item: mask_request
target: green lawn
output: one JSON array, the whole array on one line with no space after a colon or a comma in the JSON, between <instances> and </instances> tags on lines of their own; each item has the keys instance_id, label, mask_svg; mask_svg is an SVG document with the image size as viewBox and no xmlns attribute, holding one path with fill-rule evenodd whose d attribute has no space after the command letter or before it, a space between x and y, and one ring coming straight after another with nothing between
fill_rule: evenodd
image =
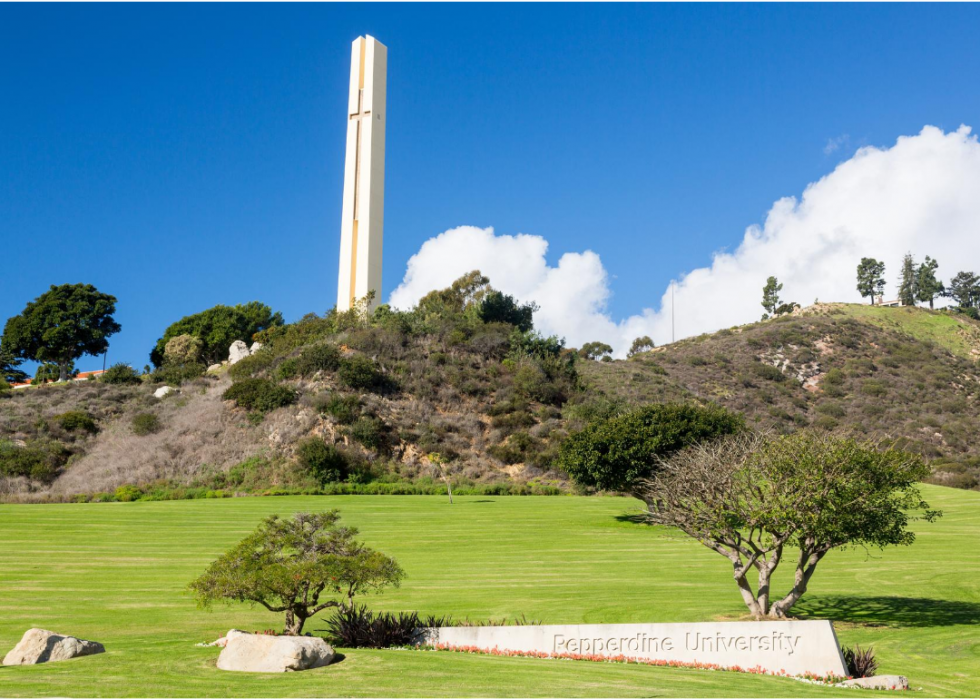
<instances>
[{"instance_id":1,"label":"green lawn","mask_svg":"<svg viewBox=\"0 0 980 699\"><path fill-rule=\"evenodd\" d=\"M91 696L477 696L850 696L854 693L774 678L715 672L397 650L345 652L343 661L325 669L280 676L223 673L213 667L218 650L193 646L235 627L255 630L281 626L280 618L259 609L221 607L210 613L198 610L184 587L210 560L253 528L263 515L338 507L369 544L396 557L409 574L403 586L373 600L378 608L485 618L522 614L548 623L694 621L739 617L744 611L724 559L681 536L616 519L639 505L628 499L561 497L462 497L452 507L441 497L335 496L66 505L0 506L0 654L11 648L30 625L103 641L105 655L30 667L0 667L0 696L50 695ZM875 644L884 672L905 673L926 695L971 696L980 688L980 494L929 487L928 497L947 514L937 525L919 525L920 537L912 547L868 553L862 550L832 553L821 565L799 615L834 618L843 644Z\"/></svg>"}]
</instances>

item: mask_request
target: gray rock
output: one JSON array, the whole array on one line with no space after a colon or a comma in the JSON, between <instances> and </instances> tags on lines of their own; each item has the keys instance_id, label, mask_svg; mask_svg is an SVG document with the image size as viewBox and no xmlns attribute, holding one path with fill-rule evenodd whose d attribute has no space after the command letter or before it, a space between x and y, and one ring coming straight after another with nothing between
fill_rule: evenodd
<instances>
[{"instance_id":1,"label":"gray rock","mask_svg":"<svg viewBox=\"0 0 980 699\"><path fill-rule=\"evenodd\" d=\"M245 358L251 355L247 344L241 340L237 340L229 347L229 355L228 362L230 366Z\"/></svg>"},{"instance_id":2,"label":"gray rock","mask_svg":"<svg viewBox=\"0 0 980 699\"><path fill-rule=\"evenodd\" d=\"M262 343L257 342L253 342L253 343L250 348L250 354L254 354L263 347Z\"/></svg>"},{"instance_id":3,"label":"gray rock","mask_svg":"<svg viewBox=\"0 0 980 699\"><path fill-rule=\"evenodd\" d=\"M211 372L220 370L222 366L220 362L215 364L211 365L207 368L207 372Z\"/></svg>"},{"instance_id":4,"label":"gray rock","mask_svg":"<svg viewBox=\"0 0 980 699\"><path fill-rule=\"evenodd\" d=\"M844 681L840 684L851 687L860 687L870 689L883 689L887 690L896 689L905 690L909 688L909 684L906 676L896 675L882 675L870 677L858 678Z\"/></svg>"},{"instance_id":5,"label":"gray rock","mask_svg":"<svg viewBox=\"0 0 980 699\"><path fill-rule=\"evenodd\" d=\"M259 634L249 634L232 630L225 638L225 645L217 660L218 669L229 671L277 673L306 670L326 666L334 659L335 651L320 637L274 636Z\"/></svg>"},{"instance_id":6,"label":"gray rock","mask_svg":"<svg viewBox=\"0 0 980 699\"><path fill-rule=\"evenodd\" d=\"M3 658L3 665L27 665L65 660L78 657L106 652L104 646L97 642L79 639L75 637L63 635L37 628L32 628L26 632L19 643Z\"/></svg>"},{"instance_id":7,"label":"gray rock","mask_svg":"<svg viewBox=\"0 0 980 699\"><path fill-rule=\"evenodd\" d=\"M154 397L159 399L163 398L172 392L176 391L176 389L170 386L162 386L153 393Z\"/></svg>"}]
</instances>

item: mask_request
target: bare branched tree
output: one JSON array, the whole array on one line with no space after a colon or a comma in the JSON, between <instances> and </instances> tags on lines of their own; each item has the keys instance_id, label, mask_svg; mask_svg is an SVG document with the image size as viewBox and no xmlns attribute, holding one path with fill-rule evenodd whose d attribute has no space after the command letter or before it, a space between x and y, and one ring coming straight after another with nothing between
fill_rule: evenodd
<instances>
[{"instance_id":1,"label":"bare branched tree","mask_svg":"<svg viewBox=\"0 0 980 699\"><path fill-rule=\"evenodd\" d=\"M881 546L912 543L914 536L906 527L919 511L929 521L941 514L928 509L915 484L929 472L919 456L835 436L803 432L788 436L773 437L756 433L745 433L690 447L663 461L654 478L644 482L648 522L676 527L731 561L735 581L747 607L755 617L784 617L804 593L819 561L832 549L850 545ZM770 586L773 573L786 555L796 555L793 587L774 603ZM754 570L758 578L754 589L748 577Z\"/></svg>"}]
</instances>

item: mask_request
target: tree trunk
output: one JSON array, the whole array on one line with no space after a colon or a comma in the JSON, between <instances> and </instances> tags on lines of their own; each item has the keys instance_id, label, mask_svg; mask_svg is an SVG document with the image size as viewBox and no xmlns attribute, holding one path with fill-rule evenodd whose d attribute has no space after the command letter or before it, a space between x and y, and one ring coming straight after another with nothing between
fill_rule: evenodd
<instances>
[{"instance_id":1,"label":"tree trunk","mask_svg":"<svg viewBox=\"0 0 980 699\"><path fill-rule=\"evenodd\" d=\"M65 382L68 377L68 362L59 362L59 382Z\"/></svg>"},{"instance_id":2,"label":"tree trunk","mask_svg":"<svg viewBox=\"0 0 980 699\"><path fill-rule=\"evenodd\" d=\"M744 602L754 617L758 619L765 615L760 606L749 584L746 579L746 572L743 568L740 573L741 562L736 560L733 563L735 570L734 577Z\"/></svg>"},{"instance_id":3,"label":"tree trunk","mask_svg":"<svg viewBox=\"0 0 980 699\"><path fill-rule=\"evenodd\" d=\"M794 586L787 595L773 606L770 615L780 618L786 617L789 611L807 590L808 583L817 565L826 552L801 553L794 576Z\"/></svg>"},{"instance_id":4,"label":"tree trunk","mask_svg":"<svg viewBox=\"0 0 980 699\"><path fill-rule=\"evenodd\" d=\"M934 301L933 297L930 297L929 300L929 304L930 310L934 310Z\"/></svg>"},{"instance_id":5,"label":"tree trunk","mask_svg":"<svg viewBox=\"0 0 980 699\"><path fill-rule=\"evenodd\" d=\"M295 636L301 635L303 627L305 623L306 617L302 615L295 610L286 610L286 621L283 634Z\"/></svg>"}]
</instances>

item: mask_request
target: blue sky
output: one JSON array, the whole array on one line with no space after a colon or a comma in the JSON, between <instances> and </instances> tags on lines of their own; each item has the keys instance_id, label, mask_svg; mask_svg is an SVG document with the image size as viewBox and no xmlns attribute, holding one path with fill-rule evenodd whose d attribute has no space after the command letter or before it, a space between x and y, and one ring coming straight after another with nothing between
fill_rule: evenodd
<instances>
[{"instance_id":1,"label":"blue sky","mask_svg":"<svg viewBox=\"0 0 980 699\"><path fill-rule=\"evenodd\" d=\"M886 146L931 124L949 133L964 123L980 127L978 5L286 5L0 5L0 223L5 263L0 282L0 323L52 284L86 282L116 296L122 332L112 340L109 360L141 366L166 324L215 304L263 300L292 320L309 311L323 312L335 303L350 42L361 33L374 34L389 50L384 279L385 298L402 280L408 260L428 238L459 225L493 226L498 234L530 233L547 239L549 265L566 252L593 250L611 279L607 312L614 320L657 306L669 280L710 263L714 251L737 248L748 225L762 223L773 202L828 174L862 145ZM82 369L101 363L86 357Z\"/></svg>"}]
</instances>

